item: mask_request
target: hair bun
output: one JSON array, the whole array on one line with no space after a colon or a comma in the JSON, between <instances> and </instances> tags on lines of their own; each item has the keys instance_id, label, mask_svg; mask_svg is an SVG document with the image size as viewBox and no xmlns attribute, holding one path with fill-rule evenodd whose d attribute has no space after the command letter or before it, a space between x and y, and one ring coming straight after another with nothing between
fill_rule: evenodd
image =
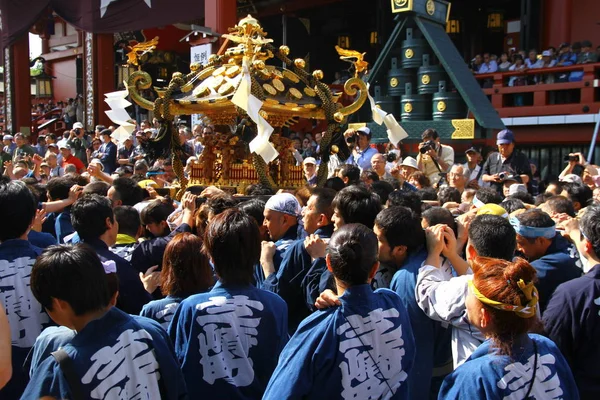
<instances>
[{"instance_id":1,"label":"hair bun","mask_svg":"<svg viewBox=\"0 0 600 400\"><path fill-rule=\"evenodd\" d=\"M536 280L537 274L536 270L525 260L522 258L516 257L512 263L508 263L504 270L504 277L509 284L516 286L517 282L521 279L526 283L528 283Z\"/></svg>"}]
</instances>

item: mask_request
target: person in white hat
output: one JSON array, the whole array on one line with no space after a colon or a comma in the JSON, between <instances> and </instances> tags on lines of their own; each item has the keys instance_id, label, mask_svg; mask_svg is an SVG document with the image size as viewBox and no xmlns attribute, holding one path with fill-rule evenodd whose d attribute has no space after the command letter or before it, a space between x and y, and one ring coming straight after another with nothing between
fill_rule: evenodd
<instances>
[{"instance_id":1,"label":"person in white hat","mask_svg":"<svg viewBox=\"0 0 600 400\"><path fill-rule=\"evenodd\" d=\"M345 163L349 164L353 164L358 166L361 171L371 169L371 158L378 153L377 149L370 147L371 133L370 129L367 127L362 127L357 130L349 129L344 133L344 136L348 145L352 150L352 154Z\"/></svg>"},{"instance_id":2,"label":"person in white hat","mask_svg":"<svg viewBox=\"0 0 600 400\"><path fill-rule=\"evenodd\" d=\"M305 177L309 186L317 186L317 163L315 157L308 157L303 160L303 169Z\"/></svg>"},{"instance_id":3,"label":"person in white hat","mask_svg":"<svg viewBox=\"0 0 600 400\"><path fill-rule=\"evenodd\" d=\"M82 122L75 122L67 140L67 144L69 145L74 156L81 160L85 167L88 162L87 154L86 150L90 148L92 143L92 140L90 136L86 134Z\"/></svg>"},{"instance_id":4,"label":"person in white hat","mask_svg":"<svg viewBox=\"0 0 600 400\"><path fill-rule=\"evenodd\" d=\"M7 134L3 136L3 151L7 153L12 157L14 151L17 146L16 145L13 141L13 136L9 134Z\"/></svg>"}]
</instances>

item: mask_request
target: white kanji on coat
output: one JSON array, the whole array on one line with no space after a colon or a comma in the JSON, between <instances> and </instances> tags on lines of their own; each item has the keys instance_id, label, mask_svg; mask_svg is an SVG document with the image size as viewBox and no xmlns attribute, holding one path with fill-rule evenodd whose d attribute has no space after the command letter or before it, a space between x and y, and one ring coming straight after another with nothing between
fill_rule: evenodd
<instances>
[{"instance_id":1,"label":"white kanji on coat","mask_svg":"<svg viewBox=\"0 0 600 400\"><path fill-rule=\"evenodd\" d=\"M173 317L176 310L180 303L175 302L164 305L166 306L157 312L154 319L160 323L163 328L167 329Z\"/></svg>"},{"instance_id":2,"label":"white kanji on coat","mask_svg":"<svg viewBox=\"0 0 600 400\"><path fill-rule=\"evenodd\" d=\"M29 257L20 257L9 263L7 260L0 260L0 300L4 305L7 317L9 321L11 331L12 345L24 348L29 348L33 346L36 339L43 330L43 325L49 322L47 314L43 312L42 307L36 300L30 290L30 278L32 267L36 260Z\"/></svg>"},{"instance_id":3,"label":"white kanji on coat","mask_svg":"<svg viewBox=\"0 0 600 400\"><path fill-rule=\"evenodd\" d=\"M86 385L91 384L96 385L90 394L93 399L149 399L160 398L160 392L158 384L160 377L159 366L153 350L150 346L152 339L151 335L144 329L136 331L129 329L120 334L114 346L106 346L100 349L91 357L92 365L84 375L81 382Z\"/></svg>"},{"instance_id":4,"label":"white kanji on coat","mask_svg":"<svg viewBox=\"0 0 600 400\"><path fill-rule=\"evenodd\" d=\"M345 359L339 366L341 370L343 390L341 394L344 399L370 399L391 398L407 377L406 372L402 370L402 359L405 354L401 325L395 326L393 319L399 318L399 312L393 308L384 311L380 308L372 311L364 318L359 315L353 315L346 318L347 322L339 327L336 332L340 337L339 351L344 354Z\"/></svg>"},{"instance_id":5,"label":"white kanji on coat","mask_svg":"<svg viewBox=\"0 0 600 400\"><path fill-rule=\"evenodd\" d=\"M204 313L195 319L202 329L199 335L200 363L203 368L203 378L207 383L212 384L218 379L223 379L237 387L242 387L250 385L254 379L253 361L249 356L250 349L258 344L257 335L261 317L254 317L254 310L262 311L264 307L261 302L250 299L242 294L229 299L223 296L211 297L209 301L197 304L196 308Z\"/></svg>"},{"instance_id":6,"label":"white kanji on coat","mask_svg":"<svg viewBox=\"0 0 600 400\"><path fill-rule=\"evenodd\" d=\"M535 374L535 379L529 397L540 400L545 399L559 399L564 395L560 385L560 380L554 368L556 360L552 354L546 354L542 356L538 354L538 365ZM503 400L519 400L524 399L530 387L535 363L535 354L532 354L524 364L519 362L509 364L504 369L506 373L497 384L500 389L508 389L511 393L504 396Z\"/></svg>"}]
</instances>

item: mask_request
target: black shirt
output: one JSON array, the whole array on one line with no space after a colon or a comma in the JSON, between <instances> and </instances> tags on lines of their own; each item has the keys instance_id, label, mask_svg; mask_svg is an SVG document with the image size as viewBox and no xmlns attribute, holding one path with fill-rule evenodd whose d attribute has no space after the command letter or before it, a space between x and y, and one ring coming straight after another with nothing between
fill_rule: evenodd
<instances>
[{"instance_id":1,"label":"black shirt","mask_svg":"<svg viewBox=\"0 0 600 400\"><path fill-rule=\"evenodd\" d=\"M528 188L530 188L530 184L532 177L530 162L527 156L520 152L514 150L510 156L505 160L503 162L499 152L495 152L489 155L483 167L483 174L492 175L502 172L506 172L510 175L518 176L519 175L527 175L529 178ZM492 188L496 189L500 193L502 193L503 182L490 182Z\"/></svg>"}]
</instances>

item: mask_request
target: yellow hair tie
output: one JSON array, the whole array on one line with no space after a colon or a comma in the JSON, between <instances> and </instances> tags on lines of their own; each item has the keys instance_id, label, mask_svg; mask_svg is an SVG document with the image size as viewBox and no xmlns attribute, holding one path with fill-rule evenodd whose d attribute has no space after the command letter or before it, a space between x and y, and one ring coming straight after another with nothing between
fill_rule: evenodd
<instances>
[{"instance_id":1,"label":"yellow hair tie","mask_svg":"<svg viewBox=\"0 0 600 400\"><path fill-rule=\"evenodd\" d=\"M526 318L532 318L536 313L536 308L538 301L538 292L532 282L526 284L521 278L517 284L525 295L528 302L526 306L519 305L512 305L503 303L490 299L485 296L477 289L472 280L468 280L468 284L476 298L483 303L488 305L496 309L515 312L519 317Z\"/></svg>"}]
</instances>

